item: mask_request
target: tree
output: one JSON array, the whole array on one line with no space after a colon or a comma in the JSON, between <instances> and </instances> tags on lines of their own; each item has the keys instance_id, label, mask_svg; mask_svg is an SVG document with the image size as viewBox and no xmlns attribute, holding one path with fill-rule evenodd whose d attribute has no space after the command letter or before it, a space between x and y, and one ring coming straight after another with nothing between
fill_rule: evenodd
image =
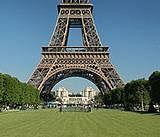
<instances>
[{"instance_id":1,"label":"tree","mask_svg":"<svg viewBox=\"0 0 160 137\"><path fill-rule=\"evenodd\" d=\"M108 106L110 108L112 104L112 102L111 93L109 91L108 93L104 93L103 97L103 101L107 108Z\"/></svg>"},{"instance_id":2,"label":"tree","mask_svg":"<svg viewBox=\"0 0 160 137\"><path fill-rule=\"evenodd\" d=\"M27 104L32 105L36 105L40 103L39 95L39 91L34 87L25 83L20 82L17 78L11 77L10 75L4 74L0 74L0 109L3 106L9 106L13 108L17 107L18 105L25 106Z\"/></svg>"},{"instance_id":3,"label":"tree","mask_svg":"<svg viewBox=\"0 0 160 137\"><path fill-rule=\"evenodd\" d=\"M118 104L117 105L119 104L120 105L124 104L123 103L123 95L124 89L122 88L117 88L111 91L111 99L112 105Z\"/></svg>"},{"instance_id":4,"label":"tree","mask_svg":"<svg viewBox=\"0 0 160 137\"><path fill-rule=\"evenodd\" d=\"M3 76L0 72L0 110L1 112L1 108L3 104Z\"/></svg>"},{"instance_id":5,"label":"tree","mask_svg":"<svg viewBox=\"0 0 160 137\"><path fill-rule=\"evenodd\" d=\"M151 93L150 91L151 100L155 105L156 103L160 105L160 72L156 71L154 72L153 72L149 78L150 86L151 84Z\"/></svg>"},{"instance_id":6,"label":"tree","mask_svg":"<svg viewBox=\"0 0 160 137\"><path fill-rule=\"evenodd\" d=\"M131 82L126 84L124 90L124 105L126 110L134 110L134 108L142 107L141 108L141 110L144 110L144 105L145 105L149 104L150 100L149 91L148 92L149 86L148 81L144 79L141 79L132 81Z\"/></svg>"},{"instance_id":7,"label":"tree","mask_svg":"<svg viewBox=\"0 0 160 137\"><path fill-rule=\"evenodd\" d=\"M118 88L114 89L108 92L103 95L103 101L106 106L110 108L112 108L122 106L122 105L124 101L123 100L123 96L124 88Z\"/></svg>"},{"instance_id":8,"label":"tree","mask_svg":"<svg viewBox=\"0 0 160 137\"><path fill-rule=\"evenodd\" d=\"M38 89L37 89L31 85L30 84L22 83L22 91L20 97L20 101L22 105L22 106L29 105L33 105L37 106L40 102L39 92Z\"/></svg>"},{"instance_id":9,"label":"tree","mask_svg":"<svg viewBox=\"0 0 160 137\"><path fill-rule=\"evenodd\" d=\"M103 100L102 95L100 92L98 95L94 96L94 100L97 105L102 105L103 104Z\"/></svg>"},{"instance_id":10,"label":"tree","mask_svg":"<svg viewBox=\"0 0 160 137\"><path fill-rule=\"evenodd\" d=\"M50 92L44 92L40 94L41 101L42 99L44 102L48 102L55 101L56 98L54 94Z\"/></svg>"},{"instance_id":11,"label":"tree","mask_svg":"<svg viewBox=\"0 0 160 137\"><path fill-rule=\"evenodd\" d=\"M3 77L3 91L4 89L3 94L3 105L8 106L11 101L12 103L12 96L13 88L12 90L13 84L12 86L11 76L10 76L6 74L4 74Z\"/></svg>"}]
</instances>

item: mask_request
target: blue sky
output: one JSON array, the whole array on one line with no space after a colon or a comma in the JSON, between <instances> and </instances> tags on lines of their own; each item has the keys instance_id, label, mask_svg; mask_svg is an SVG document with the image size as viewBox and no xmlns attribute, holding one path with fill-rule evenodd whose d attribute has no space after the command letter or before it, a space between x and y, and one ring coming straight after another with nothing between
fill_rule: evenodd
<instances>
[{"instance_id":1,"label":"blue sky","mask_svg":"<svg viewBox=\"0 0 160 137\"><path fill-rule=\"evenodd\" d=\"M93 0L95 21L99 35L103 44L108 44L110 48L110 53L111 60L124 81L127 82L131 80L145 77L148 78L151 73L156 70L160 70L160 1L158 0ZM57 16L57 7L58 0L0 0L0 72L7 73L16 77L22 81L27 81L27 80L38 63L39 63L41 51L41 46L47 45L55 25ZM56 87L63 85L73 90L76 90L86 86L86 82L91 86L90 82L80 79L72 79L65 80L59 83Z\"/></svg>"}]
</instances>

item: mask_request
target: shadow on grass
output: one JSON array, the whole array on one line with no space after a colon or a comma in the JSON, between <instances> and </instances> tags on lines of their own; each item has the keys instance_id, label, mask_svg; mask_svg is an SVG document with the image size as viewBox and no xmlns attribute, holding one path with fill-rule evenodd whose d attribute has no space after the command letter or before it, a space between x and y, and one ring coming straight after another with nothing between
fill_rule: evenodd
<instances>
[{"instance_id":1,"label":"shadow on grass","mask_svg":"<svg viewBox=\"0 0 160 137\"><path fill-rule=\"evenodd\" d=\"M146 115L160 115L160 113L158 112L156 112L152 113L154 112L142 111L136 111L134 112L139 114Z\"/></svg>"}]
</instances>

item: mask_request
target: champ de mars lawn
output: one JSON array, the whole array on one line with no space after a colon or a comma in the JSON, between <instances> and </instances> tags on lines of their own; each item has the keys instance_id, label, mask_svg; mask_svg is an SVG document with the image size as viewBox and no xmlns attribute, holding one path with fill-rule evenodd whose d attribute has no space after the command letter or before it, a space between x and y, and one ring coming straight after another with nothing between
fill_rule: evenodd
<instances>
[{"instance_id":1,"label":"champ de mars lawn","mask_svg":"<svg viewBox=\"0 0 160 137\"><path fill-rule=\"evenodd\" d=\"M46 110L29 111L11 112L6 112L0 113L0 137L160 137L160 114L142 114L138 113L126 112L115 110L108 110L102 109L98 111L94 110L90 113L84 112L63 112L61 113L57 110L46 109Z\"/></svg>"}]
</instances>

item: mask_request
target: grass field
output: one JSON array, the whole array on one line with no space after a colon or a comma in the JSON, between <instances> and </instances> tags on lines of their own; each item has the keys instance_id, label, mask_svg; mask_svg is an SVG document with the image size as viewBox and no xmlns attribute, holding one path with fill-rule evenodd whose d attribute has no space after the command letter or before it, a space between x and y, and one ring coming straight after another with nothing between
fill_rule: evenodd
<instances>
[{"instance_id":1,"label":"grass field","mask_svg":"<svg viewBox=\"0 0 160 137\"><path fill-rule=\"evenodd\" d=\"M39 110L37 111L28 111L18 112L0 113L0 137L160 137L160 115L152 114L141 114L128 112L124 112L113 110L103 110L93 111L92 113L74 112L70 112L60 113L54 110Z\"/></svg>"}]
</instances>

